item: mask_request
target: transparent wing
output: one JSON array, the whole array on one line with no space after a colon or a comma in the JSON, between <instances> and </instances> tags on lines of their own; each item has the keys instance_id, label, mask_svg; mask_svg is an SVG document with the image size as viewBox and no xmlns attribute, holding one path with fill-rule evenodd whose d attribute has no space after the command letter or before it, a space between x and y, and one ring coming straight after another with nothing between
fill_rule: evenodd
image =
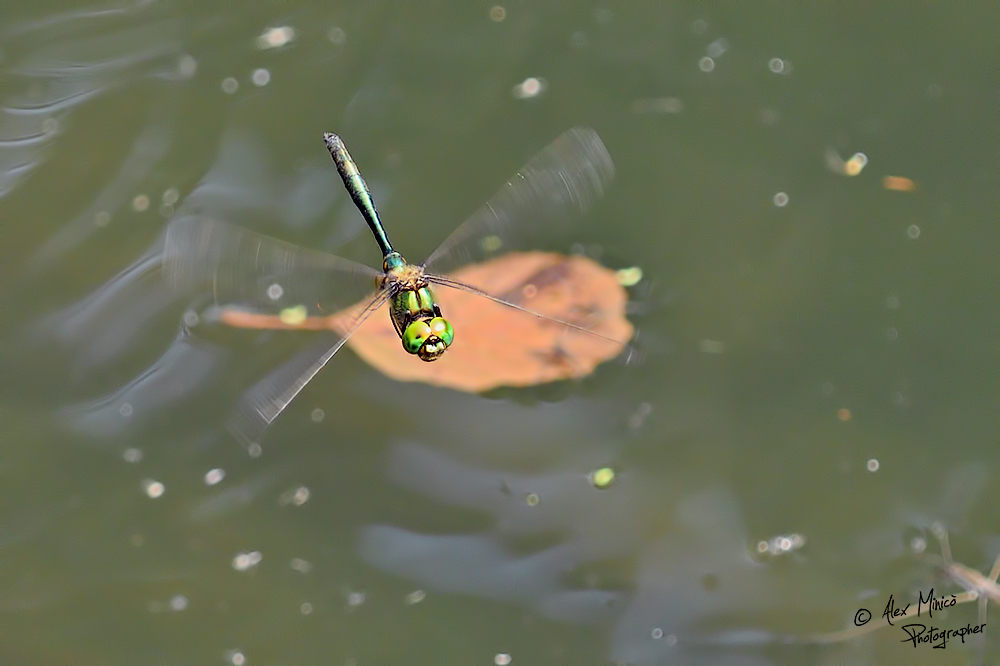
<instances>
[{"instance_id":1,"label":"transparent wing","mask_svg":"<svg viewBox=\"0 0 1000 666\"><path fill-rule=\"evenodd\" d=\"M543 314L487 292L469 284L443 276L432 274L425 274L426 279L433 284L463 291L477 295L499 304L503 305L532 316L559 324L573 330L588 334L615 344L623 351L627 353L625 359L627 363L634 359L635 350L629 345L627 340L617 340L582 326L560 319Z\"/></svg>"},{"instance_id":2,"label":"transparent wing","mask_svg":"<svg viewBox=\"0 0 1000 666\"><path fill-rule=\"evenodd\" d=\"M312 348L300 354L248 390L241 399L236 413L230 421L230 430L246 443L257 442L264 431L306 385L340 349L357 327L385 302L390 292L386 289L373 294L376 279L383 274L371 268L330 254L309 250L246 230L220 221L198 216L187 216L172 220L166 232L162 264L165 277L172 287L183 293L212 290L217 304L247 307L260 312L277 312L289 307L304 305L310 315L330 315L344 310L360 302L367 302L365 308L351 318L342 320L337 329L323 334L322 348Z\"/></svg>"},{"instance_id":3,"label":"transparent wing","mask_svg":"<svg viewBox=\"0 0 1000 666\"><path fill-rule=\"evenodd\" d=\"M329 254L303 248L220 221L201 216L183 216L173 220L167 228L162 265L166 281L182 294L211 289L218 305L236 305L267 313L275 313L289 307L304 305L310 315L328 315L360 301L375 288L375 281L382 273L370 267Z\"/></svg>"},{"instance_id":4,"label":"transparent wing","mask_svg":"<svg viewBox=\"0 0 1000 666\"><path fill-rule=\"evenodd\" d=\"M301 353L256 384L241 397L236 411L229 423L229 430L246 444L258 442L264 431L342 347L358 327L383 305L390 295L390 290L378 292L363 310L339 332L326 333L321 344Z\"/></svg>"},{"instance_id":5,"label":"transparent wing","mask_svg":"<svg viewBox=\"0 0 1000 666\"><path fill-rule=\"evenodd\" d=\"M524 247L535 229L548 219L589 209L602 195L614 176L614 168L611 158L596 132L587 128L574 128L560 136L533 158L494 196L450 235L424 263L425 267L439 274L448 273L461 266Z\"/></svg>"}]
</instances>

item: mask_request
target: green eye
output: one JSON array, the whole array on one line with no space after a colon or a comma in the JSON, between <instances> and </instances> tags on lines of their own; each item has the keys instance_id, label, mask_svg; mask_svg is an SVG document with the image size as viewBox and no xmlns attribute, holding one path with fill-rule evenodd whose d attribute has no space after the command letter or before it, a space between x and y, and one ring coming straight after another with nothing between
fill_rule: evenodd
<instances>
[{"instance_id":1,"label":"green eye","mask_svg":"<svg viewBox=\"0 0 1000 666\"><path fill-rule=\"evenodd\" d=\"M432 333L436 336L441 339L445 346L450 346L454 338L454 334L452 326L446 319L439 317L434 317L429 322L429 326Z\"/></svg>"},{"instance_id":2,"label":"green eye","mask_svg":"<svg viewBox=\"0 0 1000 666\"><path fill-rule=\"evenodd\" d=\"M417 354L425 342L432 334L432 330L430 325L425 321L421 320L412 322L405 330L402 337L402 343L405 350L411 354Z\"/></svg>"}]
</instances>

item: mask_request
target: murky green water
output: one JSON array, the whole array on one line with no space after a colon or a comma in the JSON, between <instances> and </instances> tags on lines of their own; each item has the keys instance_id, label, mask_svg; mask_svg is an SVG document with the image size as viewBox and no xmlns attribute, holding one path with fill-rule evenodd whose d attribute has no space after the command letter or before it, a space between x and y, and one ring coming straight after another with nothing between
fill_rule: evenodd
<instances>
[{"instance_id":1,"label":"murky green water","mask_svg":"<svg viewBox=\"0 0 1000 666\"><path fill-rule=\"evenodd\" d=\"M952 638L944 651L909 643L899 626L823 646L808 638L850 627L860 607L879 620L891 593L898 604L962 591L942 574L932 522L948 527L955 559L985 572L997 555L998 315L997 5L894 3L849 7L773 4L508 5L502 15L488 4L155 3L9 5L0 24L0 297L3 369L0 399L0 664L452 664L640 663L644 664L967 663L976 652ZM641 266L645 280L631 291L641 364L609 364L579 383L474 396L386 379L346 350L330 364L268 432L261 457L252 458L224 430L225 416L245 388L311 342L309 334L259 333L202 326L179 338L187 302L170 293L157 272L157 239L175 211L194 210L375 265L376 249L323 148L321 132L338 131L359 161L398 249L420 259L538 149L575 124L597 129L615 161L618 179L605 200L548 250L581 246L610 267ZM916 621L951 630L978 622L974 603ZM853 178L830 170L832 153L846 160L858 151L869 161ZM286 45L264 49L258 37L280 25L295 30ZM608 465L618 472L611 488L595 490L586 473ZM911 178L913 191L886 190L885 176Z\"/></svg>"}]
</instances>

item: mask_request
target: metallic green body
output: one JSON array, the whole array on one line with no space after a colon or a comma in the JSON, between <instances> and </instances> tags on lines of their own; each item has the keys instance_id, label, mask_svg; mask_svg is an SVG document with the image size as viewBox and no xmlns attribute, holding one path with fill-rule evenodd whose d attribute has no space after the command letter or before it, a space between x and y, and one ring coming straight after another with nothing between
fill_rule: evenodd
<instances>
[{"instance_id":1,"label":"metallic green body","mask_svg":"<svg viewBox=\"0 0 1000 666\"><path fill-rule=\"evenodd\" d=\"M378 287L390 291L389 302L390 318L405 350L425 361L433 361L440 357L452 342L454 334L450 323L444 319L423 274L422 267L409 264L399 253L393 250L365 182L342 141L336 134L326 133L324 140L352 199L368 224L383 254L383 276Z\"/></svg>"}]
</instances>

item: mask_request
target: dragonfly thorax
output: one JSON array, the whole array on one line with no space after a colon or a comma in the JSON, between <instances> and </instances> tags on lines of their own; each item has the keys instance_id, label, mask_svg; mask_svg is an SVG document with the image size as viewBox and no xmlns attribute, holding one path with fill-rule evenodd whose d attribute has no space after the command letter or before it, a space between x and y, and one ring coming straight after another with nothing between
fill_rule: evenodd
<instances>
[{"instance_id":1,"label":"dragonfly thorax","mask_svg":"<svg viewBox=\"0 0 1000 666\"><path fill-rule=\"evenodd\" d=\"M395 329L401 340L404 350L426 361L433 361L440 357L453 341L454 333L451 324L443 317L427 281L424 277L422 267L405 264L386 273L387 288L393 290L389 302L390 316Z\"/></svg>"}]
</instances>

